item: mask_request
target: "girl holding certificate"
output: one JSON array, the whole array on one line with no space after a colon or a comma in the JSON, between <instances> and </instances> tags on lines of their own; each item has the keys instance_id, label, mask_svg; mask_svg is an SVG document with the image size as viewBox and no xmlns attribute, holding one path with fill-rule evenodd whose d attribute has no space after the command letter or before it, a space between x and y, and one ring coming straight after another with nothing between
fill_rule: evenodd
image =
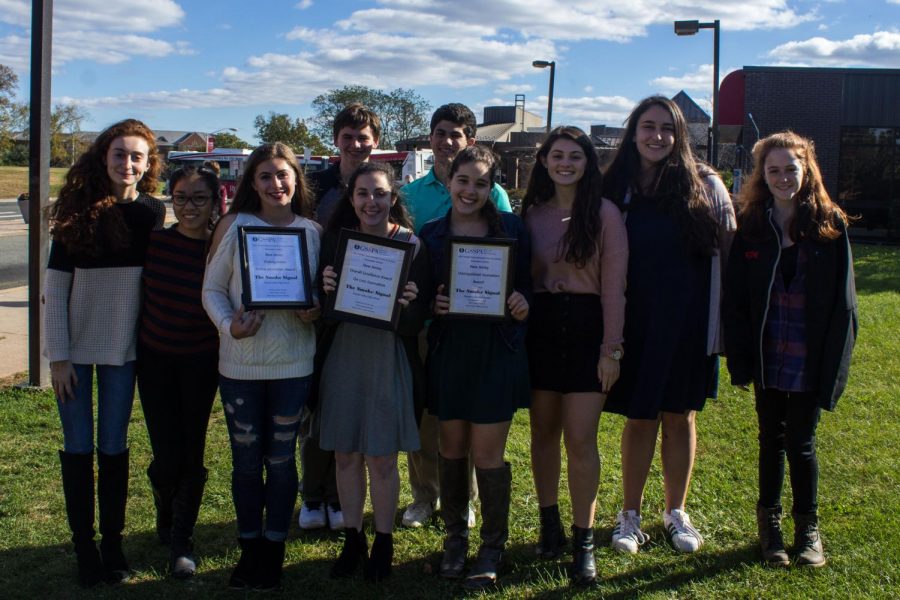
<instances>
[{"instance_id":1,"label":"girl holding certificate","mask_svg":"<svg viewBox=\"0 0 900 600\"><path fill-rule=\"evenodd\" d=\"M604 196L613 199L625 210L629 249L623 355L620 379L611 391L604 409L627 416L621 440L624 504L612 534L612 547L620 552L635 553L648 538L640 528L643 493L651 465L660 427L662 468L665 493L664 526L674 548L681 552L696 552L704 541L685 510L696 447L695 415L716 392L718 377L718 353L723 351L720 329L721 276L735 223L731 198L715 171L699 163L691 153L688 126L678 105L661 95L644 99L630 114L618 153L604 175Z\"/></svg>"},{"instance_id":2,"label":"girl holding certificate","mask_svg":"<svg viewBox=\"0 0 900 600\"><path fill-rule=\"evenodd\" d=\"M86 588L102 581L119 582L129 578L129 568L122 550L129 477L128 427L134 396L137 329L140 308L141 276L150 232L162 226L166 207L154 196L161 165L153 132L139 120L127 119L104 130L69 170L59 196L50 209L51 246L43 298L45 305L45 352L50 362L51 378L62 425L64 450L59 452L66 509L77 561L79 583ZM98 475L96 487L101 539L98 551L94 538L95 495L94 446L97 450ZM93 373L97 377L96 440L94 434Z\"/></svg>"},{"instance_id":3,"label":"girl holding certificate","mask_svg":"<svg viewBox=\"0 0 900 600\"><path fill-rule=\"evenodd\" d=\"M319 228L310 218L310 196L293 151L284 143L263 144L250 155L228 215L221 219L214 233L202 291L203 305L220 334L219 384L232 450L232 493L236 511L241 558L230 576L229 586L238 589L272 589L279 586L288 531L297 493L298 481L295 463L295 449L302 409L309 393L315 348L314 320L320 315L318 304L307 310L245 310L242 301L241 255L238 240L240 226L305 229L307 269L314 274L319 259Z\"/></svg>"},{"instance_id":4,"label":"girl holding certificate","mask_svg":"<svg viewBox=\"0 0 900 600\"><path fill-rule=\"evenodd\" d=\"M474 463L482 507L481 546L464 582L466 588L477 589L494 585L507 538L511 480L510 464L504 461L505 444L514 412L529 405L528 367L524 341L532 288L530 271L531 249L529 237L521 218L511 213L500 213L489 200L497 158L488 148L472 145L458 154L448 172L452 207L445 216L427 223L420 232L431 257L432 276L440 282L434 302L435 318L428 331L428 410L440 419L440 449L439 466L441 510L446 530L440 575L453 579L463 575L468 547L469 455ZM449 318L452 290L447 279L447 241L454 236L473 238L501 238L515 241L515 261L507 270L512 277L512 292L504 298L508 315L498 321ZM451 282L459 275L450 273Z\"/></svg>"},{"instance_id":5,"label":"girl holding certificate","mask_svg":"<svg viewBox=\"0 0 900 600\"><path fill-rule=\"evenodd\" d=\"M568 480L574 523L572 527L573 562L571 576L578 585L596 581L593 522L601 462L596 441L600 417L608 392L619 377L619 361L622 357L628 243L621 211L612 201L601 198L601 175L594 146L584 131L574 127L560 127L551 132L538 151L521 210L532 239L532 272L535 293L527 340L532 396L530 415L532 467L540 510L541 535L536 552L543 558L556 558L566 543L557 506L561 462L560 439L564 435L568 464Z\"/></svg>"},{"instance_id":6,"label":"girl holding certificate","mask_svg":"<svg viewBox=\"0 0 900 600\"><path fill-rule=\"evenodd\" d=\"M153 454L147 473L153 490L157 533L161 542L170 546L170 573L177 578L191 577L196 570L192 539L207 477L204 459L206 436L210 413L218 385L218 333L201 306L201 290L211 228L216 219L220 184L214 171L204 165L198 169L188 167L174 170L168 183L177 225L151 234L142 280L144 295L138 339L137 383Z\"/></svg>"},{"instance_id":7,"label":"girl holding certificate","mask_svg":"<svg viewBox=\"0 0 900 600\"><path fill-rule=\"evenodd\" d=\"M787 456L793 499L795 564L812 568L826 564L818 528L817 508L818 466L816 451L816 430L822 410L833 410L847 383L850 361L858 326L855 284L846 215L830 198L824 186L812 141L788 131L771 135L754 144L754 169L741 194L739 227L728 265L725 307L727 362L733 384L745 386L753 382L759 426L759 495L756 509L759 539L764 560L770 565L783 566L791 563L783 542L780 522L782 513L781 498Z\"/></svg>"},{"instance_id":8,"label":"girl holding certificate","mask_svg":"<svg viewBox=\"0 0 900 600\"><path fill-rule=\"evenodd\" d=\"M323 235L322 244L323 268L320 279L324 294L336 294L340 274L333 265L342 228L414 245L414 256L403 294L397 301L403 306L397 332L354 323L326 320L318 345L320 448L335 451L337 485L344 517L344 542L340 555L331 570L332 577L348 577L362 562L367 580L378 581L390 576L393 551L392 529L399 498L398 451L418 451L419 445L415 399L422 403L424 371L417 349L417 336L428 316L430 297L418 294L419 286L425 291L431 288L427 254L420 240L413 234L411 222L393 181L394 172L388 164L371 162L362 164L350 177L347 188ZM362 528L368 469L375 526L371 555L367 557L367 540Z\"/></svg>"}]
</instances>

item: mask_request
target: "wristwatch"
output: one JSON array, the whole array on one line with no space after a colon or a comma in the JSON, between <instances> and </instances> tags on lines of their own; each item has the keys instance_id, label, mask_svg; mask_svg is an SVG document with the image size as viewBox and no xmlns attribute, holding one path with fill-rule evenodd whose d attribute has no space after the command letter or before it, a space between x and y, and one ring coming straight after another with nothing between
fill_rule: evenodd
<instances>
[{"instance_id":1,"label":"wristwatch","mask_svg":"<svg viewBox=\"0 0 900 600\"><path fill-rule=\"evenodd\" d=\"M603 344L601 347L602 354L611 359L616 361L620 361L624 355L624 350L620 344Z\"/></svg>"},{"instance_id":2,"label":"wristwatch","mask_svg":"<svg viewBox=\"0 0 900 600\"><path fill-rule=\"evenodd\" d=\"M608 354L609 358L614 359L612 360L618 361L622 359L623 355L624 354L622 349L618 348L614 350L613 350Z\"/></svg>"}]
</instances>

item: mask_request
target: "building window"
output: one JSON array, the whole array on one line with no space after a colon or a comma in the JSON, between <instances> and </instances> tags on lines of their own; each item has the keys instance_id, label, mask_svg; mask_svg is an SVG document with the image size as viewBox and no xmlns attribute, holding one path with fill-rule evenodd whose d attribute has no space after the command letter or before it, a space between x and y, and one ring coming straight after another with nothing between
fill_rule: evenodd
<instances>
[{"instance_id":1,"label":"building window","mask_svg":"<svg viewBox=\"0 0 900 600\"><path fill-rule=\"evenodd\" d=\"M841 136L838 201L848 214L860 217L855 226L871 230L878 230L890 237L900 237L900 128L878 128L844 127L841 132Z\"/></svg>"}]
</instances>

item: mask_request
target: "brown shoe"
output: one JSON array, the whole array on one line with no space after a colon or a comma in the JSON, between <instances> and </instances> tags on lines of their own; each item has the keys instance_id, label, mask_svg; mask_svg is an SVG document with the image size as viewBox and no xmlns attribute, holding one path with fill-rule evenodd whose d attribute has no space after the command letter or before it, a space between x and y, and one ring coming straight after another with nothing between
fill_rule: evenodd
<instances>
[{"instance_id":1,"label":"brown shoe","mask_svg":"<svg viewBox=\"0 0 900 600\"><path fill-rule=\"evenodd\" d=\"M756 513L760 545L763 559L768 566L788 566L791 562L785 549L781 528L782 509L780 506L773 508L767 508L758 504Z\"/></svg>"},{"instance_id":2,"label":"brown shoe","mask_svg":"<svg viewBox=\"0 0 900 600\"><path fill-rule=\"evenodd\" d=\"M816 513L800 514L793 514L795 522L794 549L798 566L817 567L823 566L826 562L818 526Z\"/></svg>"}]
</instances>

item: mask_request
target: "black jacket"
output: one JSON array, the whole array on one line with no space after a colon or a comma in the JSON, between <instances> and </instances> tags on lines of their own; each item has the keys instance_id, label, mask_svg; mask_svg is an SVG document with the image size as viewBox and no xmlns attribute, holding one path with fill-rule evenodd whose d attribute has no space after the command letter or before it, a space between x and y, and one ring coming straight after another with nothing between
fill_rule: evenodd
<instances>
[{"instance_id":1,"label":"black jacket","mask_svg":"<svg viewBox=\"0 0 900 600\"><path fill-rule=\"evenodd\" d=\"M857 301L850 245L845 226L841 224L841 236L834 241L801 240L800 245L807 255L806 274L806 321L807 353L805 369L819 406L827 410L833 410L847 383L851 356L858 329ZM762 344L767 310L781 252L780 235L769 210L768 218L771 232L761 241L748 241L739 228L731 250L726 275L724 308L725 343L728 368L733 385L745 385L753 381L757 387L765 387Z\"/></svg>"}]
</instances>

